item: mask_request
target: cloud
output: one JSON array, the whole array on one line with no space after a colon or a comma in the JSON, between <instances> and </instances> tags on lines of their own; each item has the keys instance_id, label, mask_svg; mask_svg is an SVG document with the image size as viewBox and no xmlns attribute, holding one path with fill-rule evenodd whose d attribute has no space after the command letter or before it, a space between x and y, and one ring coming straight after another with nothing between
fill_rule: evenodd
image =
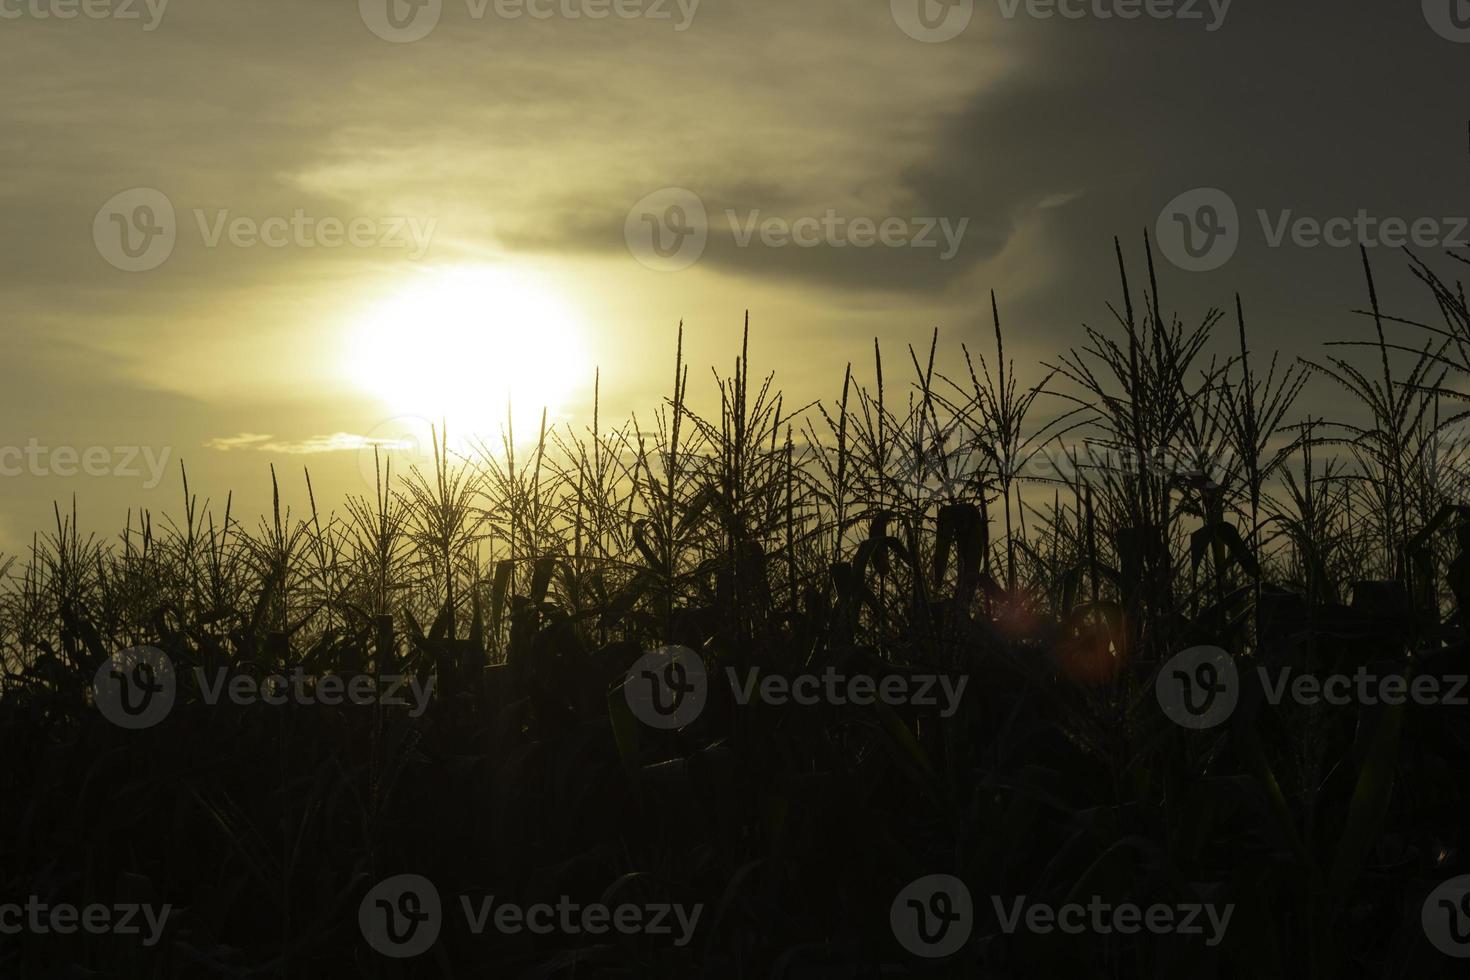
<instances>
[{"instance_id":1,"label":"cloud","mask_svg":"<svg viewBox=\"0 0 1470 980\"><path fill-rule=\"evenodd\" d=\"M300 441L279 440L270 435L251 433L241 433L233 436L215 437L205 442L205 448L228 452L238 450L246 450L289 455L309 455L342 452L353 452L375 445L394 447L401 445L401 440L375 438L343 432L338 432L330 435L316 435Z\"/></svg>"}]
</instances>

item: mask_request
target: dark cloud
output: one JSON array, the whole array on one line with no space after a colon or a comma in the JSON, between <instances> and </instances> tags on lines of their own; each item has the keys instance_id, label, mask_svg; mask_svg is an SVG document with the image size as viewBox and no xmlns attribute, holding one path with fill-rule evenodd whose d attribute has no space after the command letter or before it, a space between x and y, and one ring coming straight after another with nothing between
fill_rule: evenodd
<instances>
[{"instance_id":1,"label":"dark cloud","mask_svg":"<svg viewBox=\"0 0 1470 980\"><path fill-rule=\"evenodd\" d=\"M1193 21L1004 18L999 0L981 0L965 34L945 44L922 45L897 28L886 4L703 1L689 31L638 21L474 20L453 0L431 38L399 46L372 36L351 3L172 1L156 32L110 22L9 22L0 27L0 214L0 317L8 342L4 402L19 431L75 440L90 418L122 420L148 441L201 447L210 439L248 431L292 444L325 433L360 431L371 408L335 409L328 362L338 313L413 273L400 254L358 250L203 249L192 224L194 207L262 218L298 210L335 217L412 215L439 222L428 262L492 261L503 254L585 277L604 349L638 351L631 380L606 370L603 383L646 388L667 327L687 316L692 344L707 344L753 304L760 346L788 371L840 372L845 359L863 359L875 331L901 346L943 326L942 360L954 367L954 341L989 344L988 290L994 288L1022 366L1078 341L1079 322L1103 323L1119 290L1111 240L1122 237L1136 286L1143 282L1142 238L1170 199L1195 187L1222 188L1239 208L1241 242L1232 260L1212 272L1184 272L1158 256L1165 305L1193 319L1241 294L1262 344L1300 353L1363 328L1350 314L1366 297L1354 248L1269 247L1257 216L1448 218L1470 212L1464 92L1470 49L1437 36L1417 4L1234 1L1219 31ZM724 213L765 218L968 219L960 251L944 262L938 248L773 247L738 243ZM121 189L160 188L180 208L181 242L164 267L149 274L123 274L103 261L90 237L98 206ZM623 236L629 207L667 185L696 190L715 224L703 256L689 272L654 277L633 260ZM1399 254L1374 249L1386 303L1400 313L1428 314Z\"/></svg>"}]
</instances>

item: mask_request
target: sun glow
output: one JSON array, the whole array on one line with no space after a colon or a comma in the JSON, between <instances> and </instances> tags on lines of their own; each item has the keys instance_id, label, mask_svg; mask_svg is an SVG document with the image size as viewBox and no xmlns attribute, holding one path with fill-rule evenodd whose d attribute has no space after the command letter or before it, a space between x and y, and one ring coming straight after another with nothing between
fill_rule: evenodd
<instances>
[{"instance_id":1,"label":"sun glow","mask_svg":"<svg viewBox=\"0 0 1470 980\"><path fill-rule=\"evenodd\" d=\"M464 266L429 270L406 288L371 306L351 327L345 361L350 381L382 402L387 414L447 421L451 433L497 440L506 422L507 405L513 411L517 436L537 428L544 407L549 421L557 418L574 392L591 384L584 329L576 306L542 278L525 270L495 266Z\"/></svg>"}]
</instances>

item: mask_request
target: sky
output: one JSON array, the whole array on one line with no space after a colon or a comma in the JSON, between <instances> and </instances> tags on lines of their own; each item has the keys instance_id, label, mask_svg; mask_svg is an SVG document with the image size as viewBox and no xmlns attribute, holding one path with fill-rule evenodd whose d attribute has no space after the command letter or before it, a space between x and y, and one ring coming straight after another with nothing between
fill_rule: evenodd
<instances>
[{"instance_id":1,"label":"sky","mask_svg":"<svg viewBox=\"0 0 1470 980\"><path fill-rule=\"evenodd\" d=\"M1470 74L1470 4L1457 0L1373 4L1296 0L743 0L0 0L0 269L5 355L0 361L0 551L20 548L75 496L84 526L115 533L131 509L179 512L181 460L195 493L252 516L268 503L272 463L288 500L304 505L303 467L324 499L364 490L362 447L447 417L452 430L494 432L509 401L519 426L533 426L542 404L558 424L588 425L594 370L600 370L603 418L645 415L669 387L680 321L696 406L714 395L708 367L730 372L749 310L754 372L772 371L794 401L837 398L846 363L868 381L875 336L896 361L938 327L942 368L990 342L989 291L996 291L1011 355L1025 377L1109 319L1118 297L1114 236L1141 282L1144 232L1156 237L1163 304L1189 323L1241 296L1255 343L1289 357L1318 354L1324 341L1363 336L1366 294L1357 245L1368 245L1386 307L1403 316L1429 316L1397 239L1453 275L1446 248L1468 240L1466 79ZM1305 408L1331 414L1333 390L1314 383Z\"/></svg>"}]
</instances>

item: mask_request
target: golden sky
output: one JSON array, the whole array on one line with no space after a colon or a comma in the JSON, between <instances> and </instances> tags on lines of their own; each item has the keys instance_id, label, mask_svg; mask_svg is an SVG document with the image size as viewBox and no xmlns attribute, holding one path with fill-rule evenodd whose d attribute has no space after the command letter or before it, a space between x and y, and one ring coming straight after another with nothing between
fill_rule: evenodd
<instances>
[{"instance_id":1,"label":"golden sky","mask_svg":"<svg viewBox=\"0 0 1470 980\"><path fill-rule=\"evenodd\" d=\"M874 335L903 363L903 348L939 326L947 358L988 340L988 290L997 289L1022 369L1080 340L1080 323L1104 323L1116 290L1110 238L1121 234L1134 254L1168 202L1196 188L1224 188L1239 210L1240 250L1209 273L1166 267L1166 301L1191 320L1240 291L1272 344L1300 353L1345 327L1363 295L1352 248L1272 246L1255 214L1451 216L1466 209L1463 89L1470 47L1441 35L1419 10L1347 10L1343 4L1197 4L1201 18L1102 18L1109 0L1090 0L1080 17L1043 17L1020 1L818 0L423 0L251 0L0 0L0 209L6 217L0 267L7 352L0 370L7 448L32 453L17 475L0 478L0 547L11 549L49 521L51 501L78 494L86 523L115 529L130 506L177 510L177 475L155 484L145 460L188 464L195 489L218 500L231 488L251 514L268 498L268 462L278 463L298 504L303 464L326 489L355 489L359 440L404 417L450 416L452 427L493 427L510 387L521 419L548 401L555 419L586 425L593 368L601 367L606 416L646 411L667 387L681 318L696 400L710 396L709 364L728 374L748 308L757 373L773 370L797 400L836 396L848 360L866 377ZM699 207L697 257L653 253L643 229L674 230ZM118 475L129 447L141 476Z\"/></svg>"}]
</instances>

